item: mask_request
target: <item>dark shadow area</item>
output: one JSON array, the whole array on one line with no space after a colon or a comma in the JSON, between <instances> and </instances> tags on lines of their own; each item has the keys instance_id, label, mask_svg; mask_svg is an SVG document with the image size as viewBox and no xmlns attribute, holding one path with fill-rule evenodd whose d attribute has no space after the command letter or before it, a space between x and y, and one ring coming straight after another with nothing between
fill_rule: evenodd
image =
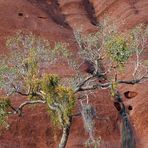
<instances>
[{"instance_id":1,"label":"dark shadow area","mask_svg":"<svg viewBox=\"0 0 148 148\"><path fill-rule=\"evenodd\" d=\"M70 27L66 21L65 22L65 18L60 11L59 4L58 5L58 0L52 0L50 5L47 0L28 0L29 2L35 5L47 14L49 18L51 18L55 23L64 27L65 28L70 29ZM39 17L37 18L46 19L45 17L44 17Z\"/></svg>"},{"instance_id":2,"label":"dark shadow area","mask_svg":"<svg viewBox=\"0 0 148 148\"><path fill-rule=\"evenodd\" d=\"M93 25L97 26L98 24L98 23L97 19L95 15L95 11L93 6L92 3L89 2L89 0L84 0L82 1L86 12L87 12L87 15Z\"/></svg>"},{"instance_id":3,"label":"dark shadow area","mask_svg":"<svg viewBox=\"0 0 148 148\"><path fill-rule=\"evenodd\" d=\"M18 16L23 16L23 14L24 13L20 12L19 11Z\"/></svg>"},{"instance_id":4,"label":"dark shadow area","mask_svg":"<svg viewBox=\"0 0 148 148\"><path fill-rule=\"evenodd\" d=\"M134 108L130 105L128 107L129 112L130 111Z\"/></svg>"},{"instance_id":5,"label":"dark shadow area","mask_svg":"<svg viewBox=\"0 0 148 148\"><path fill-rule=\"evenodd\" d=\"M118 112L119 111L120 112L121 111L121 107L119 102L114 102L114 105Z\"/></svg>"},{"instance_id":6,"label":"dark shadow area","mask_svg":"<svg viewBox=\"0 0 148 148\"><path fill-rule=\"evenodd\" d=\"M129 99L133 98L137 96L137 92L130 91L126 91L125 93L124 91L124 96Z\"/></svg>"},{"instance_id":7,"label":"dark shadow area","mask_svg":"<svg viewBox=\"0 0 148 148\"><path fill-rule=\"evenodd\" d=\"M85 60L84 64L86 65L86 70L84 70L88 73L93 74L95 70L94 64L90 61L89 60Z\"/></svg>"}]
</instances>

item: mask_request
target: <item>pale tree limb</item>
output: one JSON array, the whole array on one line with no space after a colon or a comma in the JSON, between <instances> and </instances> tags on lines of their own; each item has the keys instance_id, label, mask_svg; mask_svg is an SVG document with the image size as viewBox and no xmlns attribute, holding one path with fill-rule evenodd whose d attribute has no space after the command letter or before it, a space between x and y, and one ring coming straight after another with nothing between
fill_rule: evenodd
<instances>
[{"instance_id":1,"label":"pale tree limb","mask_svg":"<svg viewBox=\"0 0 148 148\"><path fill-rule=\"evenodd\" d=\"M67 124L63 127L61 140L60 141L58 148L65 148L67 143L70 132L70 130L72 122L72 116L70 116L69 119L69 124Z\"/></svg>"},{"instance_id":2,"label":"pale tree limb","mask_svg":"<svg viewBox=\"0 0 148 148\"><path fill-rule=\"evenodd\" d=\"M18 114L20 117L22 115L22 111L25 106L36 104L45 104L46 102L47 101L39 100L28 100L22 103L16 108L14 107L10 104L9 103L10 108L14 111L13 112L11 111L7 113L11 114Z\"/></svg>"},{"instance_id":3,"label":"pale tree limb","mask_svg":"<svg viewBox=\"0 0 148 148\"><path fill-rule=\"evenodd\" d=\"M46 102L47 101L39 100L29 100L27 101L26 101L19 105L19 106L16 110L16 114L17 112L20 117L22 115L22 111L25 106L36 104L45 104Z\"/></svg>"}]
</instances>

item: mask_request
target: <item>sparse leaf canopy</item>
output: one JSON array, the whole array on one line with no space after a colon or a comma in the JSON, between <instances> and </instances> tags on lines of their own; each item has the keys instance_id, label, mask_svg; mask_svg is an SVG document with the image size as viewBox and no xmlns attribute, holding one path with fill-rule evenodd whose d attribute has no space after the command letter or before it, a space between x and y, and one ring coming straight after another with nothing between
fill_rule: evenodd
<instances>
[{"instance_id":1,"label":"sparse leaf canopy","mask_svg":"<svg viewBox=\"0 0 148 148\"><path fill-rule=\"evenodd\" d=\"M7 56L0 57L0 89L3 89L9 97L13 94L21 95L28 99L17 107L19 108L14 108L8 98L2 97L0 99L0 124L5 125L8 114L15 114L22 115L22 111L25 106L28 105L40 103L45 104L48 108L52 122L56 125L62 127L63 133L59 147L64 148L67 141L73 116L73 112L76 102L76 97L78 97L81 105L81 111L79 114L83 117L84 126L89 135L88 146L99 146L101 138L95 140L94 135L95 124L94 120L97 116L97 113L93 106L89 104L89 95L95 96L94 91L99 88L104 89L110 89L110 92L113 98L113 103L119 112L117 105L121 108L120 114L123 121L128 121L127 114L124 103L122 102L122 98L118 89L118 84L136 84L147 79L147 67L143 66L143 62L140 60L139 56L145 48L145 43L147 43L146 34L145 32L143 37L135 30L130 34L118 33L117 31L105 24L108 29L103 29L99 32L91 34L85 37L79 33L75 33L76 40L79 46L79 60L73 61L73 55L69 53L66 47L68 45L58 42L52 47L48 41L34 35L32 33L28 34L20 32L14 37L9 38L7 41L7 46L10 50L10 54L8 58ZM69 83L74 85L67 84L65 79L63 83L57 75L48 73L45 69L52 64L56 64L57 59L61 59L62 58L67 58L68 64L72 66L75 72L71 79L67 77ZM135 51L137 56L136 63L135 74L137 73L139 67L144 67L144 70L140 70L142 74L139 79L127 80L118 80L118 67L123 67L124 65ZM81 64L87 64L87 69L85 72L81 71ZM129 140L125 138L125 143ZM104 57L108 57L104 61ZM85 105L82 101L86 101ZM141 28L138 29L142 32ZM139 50L141 46L142 50Z\"/></svg>"},{"instance_id":2,"label":"sparse leaf canopy","mask_svg":"<svg viewBox=\"0 0 148 148\"><path fill-rule=\"evenodd\" d=\"M114 36L110 38L108 38L105 44L105 46L109 56L111 57L111 59L119 65L125 64L131 55L132 51L131 50L128 46L127 41L125 38L125 37L118 35L119 36Z\"/></svg>"},{"instance_id":3,"label":"sparse leaf canopy","mask_svg":"<svg viewBox=\"0 0 148 148\"><path fill-rule=\"evenodd\" d=\"M69 118L71 116L75 103L75 98L72 89L60 85L60 78L56 75L51 75L45 72L41 74L41 68L46 65L50 66L51 64L55 64L56 60L60 58L64 58L69 56L69 52L66 48L66 44L58 42L52 49L48 41L36 36L31 33L27 34L20 32L14 37L10 37L7 41L7 46L10 50L9 59L5 56L1 57L0 74L0 88L5 90L7 95L16 94L22 95L26 96L29 100L33 101L38 100L45 101L47 104L51 114L54 119L58 122L60 126L64 126L70 123ZM8 101L0 100L0 118L3 123L7 114L6 110L9 106Z\"/></svg>"},{"instance_id":4,"label":"sparse leaf canopy","mask_svg":"<svg viewBox=\"0 0 148 148\"><path fill-rule=\"evenodd\" d=\"M80 57L86 60L88 60L92 62L93 62L98 59L100 58L100 51L99 32L95 33L90 33L89 35L85 36L81 35L81 32L74 32L75 37L80 49L79 52Z\"/></svg>"}]
</instances>

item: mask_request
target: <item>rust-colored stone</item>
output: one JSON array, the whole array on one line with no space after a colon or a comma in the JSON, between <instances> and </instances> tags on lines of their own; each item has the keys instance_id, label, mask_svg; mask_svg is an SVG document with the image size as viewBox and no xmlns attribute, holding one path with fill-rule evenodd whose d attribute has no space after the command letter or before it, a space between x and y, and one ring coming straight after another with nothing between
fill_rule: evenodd
<instances>
[{"instance_id":1,"label":"rust-colored stone","mask_svg":"<svg viewBox=\"0 0 148 148\"><path fill-rule=\"evenodd\" d=\"M51 41L51 43L58 41L68 42L70 45L70 49L75 56L77 52L77 46L74 40L73 31L79 31L81 28L83 33L89 33L97 30L96 26L92 22L88 16L86 9L83 4L83 0L57 0L58 4L53 4L53 0L0 0L0 55L9 51L5 46L5 42L8 36L15 35L16 31L23 30L28 32L30 31L36 34ZM55 131L52 127L46 108L47 107L42 107L26 108L23 117L19 117L13 116L9 118L10 125L10 129L4 132L0 137L0 148L56 148L61 133L59 131ZM105 15L110 15L119 25L121 29L128 29L142 22L148 22L148 0L138 0L133 3L132 0L89 0L93 5L95 11L95 15L100 22ZM98 90L93 97L91 96L92 103L95 106L98 116L106 118L110 120L96 120L96 137L101 136L102 141L101 148L120 148L120 129L116 122L117 112L111 99L108 90ZM144 84L133 86L121 86L122 93L132 88L133 92L138 92L138 96L133 99L126 100L126 103L132 105L132 110L130 110L130 116L137 138L137 148L148 148L148 111L147 90L148 86L145 82ZM82 120L78 117L74 117L73 123L67 146L67 148L83 148L88 136L83 127ZM57 73L64 77L72 74L72 71L60 63L48 70ZM121 76L125 79L129 79L132 65L129 65L127 69L127 75ZM13 98L13 102L16 106L23 100L19 98ZM124 24L120 23L124 20ZM57 133L57 140L55 134L55 133ZM53 10L48 10L48 8Z\"/></svg>"}]
</instances>

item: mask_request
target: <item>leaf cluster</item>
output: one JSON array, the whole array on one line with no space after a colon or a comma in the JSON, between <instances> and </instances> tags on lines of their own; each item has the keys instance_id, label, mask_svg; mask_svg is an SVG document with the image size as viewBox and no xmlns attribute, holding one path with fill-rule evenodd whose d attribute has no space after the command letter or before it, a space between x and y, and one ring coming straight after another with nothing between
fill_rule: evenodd
<instances>
[{"instance_id":1,"label":"leaf cluster","mask_svg":"<svg viewBox=\"0 0 148 148\"><path fill-rule=\"evenodd\" d=\"M116 62L117 65L124 65L127 61L131 55L132 51L131 50L128 46L126 38L122 36L118 35L114 36L111 36L113 37L107 39L105 43L105 47L107 51L107 53L111 59L115 62Z\"/></svg>"},{"instance_id":2,"label":"leaf cluster","mask_svg":"<svg viewBox=\"0 0 148 148\"><path fill-rule=\"evenodd\" d=\"M55 124L59 124L63 126L69 124L69 118L72 114L73 109L75 105L75 99L74 92L70 88L59 85L59 78L55 75L45 75L42 80L41 83L42 89L46 99L47 99L47 103L52 106L55 106L56 110L50 110L50 108L49 108L52 119L54 123Z\"/></svg>"},{"instance_id":3,"label":"leaf cluster","mask_svg":"<svg viewBox=\"0 0 148 148\"><path fill-rule=\"evenodd\" d=\"M7 125L6 119L8 116L7 108L8 109L10 105L10 100L4 97L2 98L1 96L0 101L0 125L5 126Z\"/></svg>"}]
</instances>

